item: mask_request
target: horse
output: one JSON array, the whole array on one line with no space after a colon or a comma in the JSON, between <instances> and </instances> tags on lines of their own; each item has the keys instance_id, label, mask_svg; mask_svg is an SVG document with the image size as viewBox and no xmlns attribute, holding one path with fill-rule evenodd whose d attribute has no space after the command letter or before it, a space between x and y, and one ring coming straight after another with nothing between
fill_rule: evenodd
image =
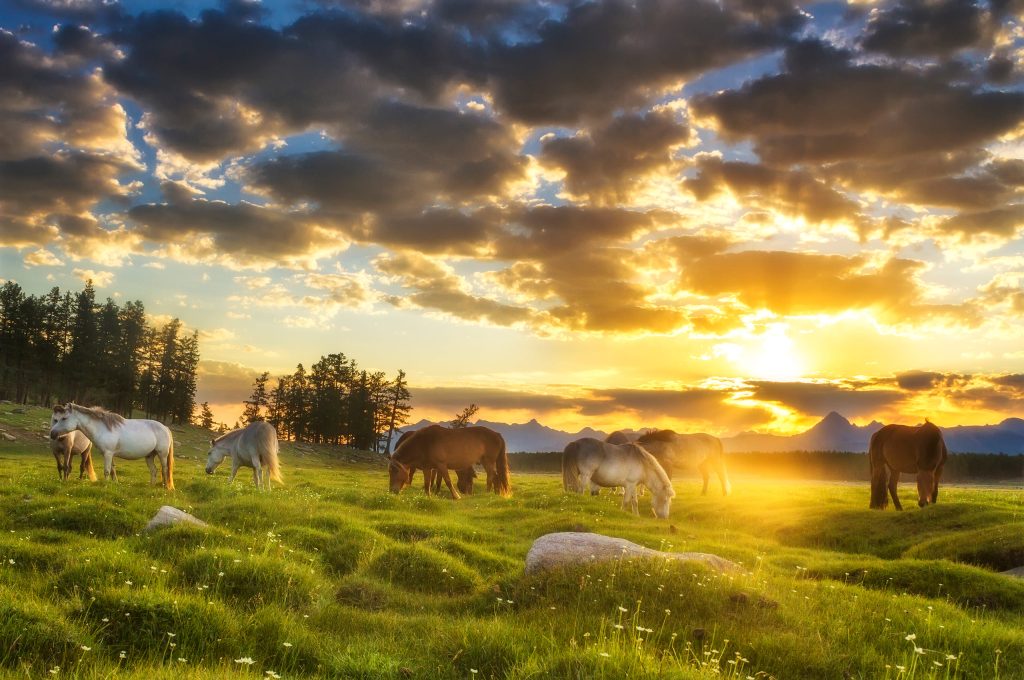
<instances>
[{"instance_id":1,"label":"horse","mask_svg":"<svg viewBox=\"0 0 1024 680\"><path fill-rule=\"evenodd\" d=\"M71 462L74 455L80 455L80 474L79 479L83 479L87 473L90 481L96 481L96 475L93 468L91 456L92 443L83 433L76 430L51 440L51 451L56 460L59 479L66 481L70 478L71 470Z\"/></svg>"},{"instance_id":2,"label":"horse","mask_svg":"<svg viewBox=\"0 0 1024 680\"><path fill-rule=\"evenodd\" d=\"M452 483L449 469L467 469L480 462L487 474L487 489L503 496L511 496L508 457L504 440L499 433L482 426L475 426L460 428L445 428L435 424L416 431L396 448L389 461L390 491L398 493L410 484L412 472L415 468L434 471L444 481L456 501L462 496ZM430 494L431 474L425 472L424 493Z\"/></svg>"},{"instance_id":3,"label":"horse","mask_svg":"<svg viewBox=\"0 0 1024 680\"><path fill-rule=\"evenodd\" d=\"M723 495L730 495L731 485L726 469L724 453L721 441L716 437L706 434L679 434L671 430L656 430L647 433L638 438L637 442L656 458L670 478L685 466L696 466L703 478L702 495L707 495L710 471L714 470L721 483Z\"/></svg>"},{"instance_id":4,"label":"horse","mask_svg":"<svg viewBox=\"0 0 1024 680\"><path fill-rule=\"evenodd\" d=\"M613 432L606 437L604 441L607 443L618 445L622 445L634 442L626 433L618 429L617 431Z\"/></svg>"},{"instance_id":5,"label":"horse","mask_svg":"<svg viewBox=\"0 0 1024 680\"><path fill-rule=\"evenodd\" d=\"M939 483L948 454L941 431L931 421L919 426L886 425L872 435L869 447L869 459L871 478L871 492L870 509L884 509L888 506L887 488L897 511L903 509L897 495L897 487L901 473L916 473L920 508L937 502Z\"/></svg>"},{"instance_id":6,"label":"horse","mask_svg":"<svg viewBox=\"0 0 1024 680\"><path fill-rule=\"evenodd\" d=\"M671 500L675 494L668 476L657 459L640 445L635 444L615 445L592 438L582 438L567 445L563 451L562 464L563 483L565 490L583 494L593 484L604 487L624 486L622 508L629 506L634 514L638 514L637 486L642 483L652 492L652 509L656 517L664 519L669 516Z\"/></svg>"},{"instance_id":7,"label":"horse","mask_svg":"<svg viewBox=\"0 0 1024 680\"><path fill-rule=\"evenodd\" d=\"M174 460L173 451L173 438L169 429L160 422L146 419L128 419L99 407L84 407L70 402L64 405L54 406L51 420L50 439L54 440L63 435L76 430L83 432L104 455L104 478L116 481L116 473L113 466L114 457L131 460L145 458L151 473L151 484L156 484L157 478L156 457L161 461L160 473L165 489L174 490L173 475Z\"/></svg>"},{"instance_id":8,"label":"horse","mask_svg":"<svg viewBox=\"0 0 1024 680\"><path fill-rule=\"evenodd\" d=\"M470 467L456 470L457 481L456 486L460 493L465 494L472 494L474 481L477 476L475 468L471 466ZM423 472L431 478L426 482L431 484L435 494L439 493L442 482L441 476L435 473L434 468L428 468ZM417 430L410 430L402 433L395 445L395 450L416 431ZM409 473L409 480L408 485L412 485L417 467L411 467Z\"/></svg>"},{"instance_id":9,"label":"horse","mask_svg":"<svg viewBox=\"0 0 1024 680\"><path fill-rule=\"evenodd\" d=\"M233 481L240 466L253 468L253 479L257 488L262 488L264 482L269 490L271 480L283 484L278 457L279 445L276 430L271 424L265 421L255 421L242 428L233 430L212 440L205 471L212 475L227 455L231 456L231 472L228 480L229 484Z\"/></svg>"}]
</instances>

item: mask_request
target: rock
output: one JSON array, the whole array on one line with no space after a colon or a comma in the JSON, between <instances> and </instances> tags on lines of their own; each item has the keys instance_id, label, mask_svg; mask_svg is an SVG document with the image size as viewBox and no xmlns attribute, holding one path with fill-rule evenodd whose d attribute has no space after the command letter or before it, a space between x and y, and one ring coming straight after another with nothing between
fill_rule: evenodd
<instances>
[{"instance_id":1,"label":"rock","mask_svg":"<svg viewBox=\"0 0 1024 680\"><path fill-rule=\"evenodd\" d=\"M16 441L16 437L7 432L3 431L0 431L0 437L7 441Z\"/></svg>"},{"instance_id":2,"label":"rock","mask_svg":"<svg viewBox=\"0 0 1024 680\"><path fill-rule=\"evenodd\" d=\"M557 532L542 536L535 540L527 555L525 569L527 574L563 566L620 559L624 557L639 557L669 559L684 562L699 562L719 571L740 571L739 565L713 554L664 552L650 549L623 539L592 533L570 532Z\"/></svg>"},{"instance_id":3,"label":"rock","mask_svg":"<svg viewBox=\"0 0 1024 680\"><path fill-rule=\"evenodd\" d=\"M1000 572L1004 575L1012 577L1024 579L1024 566L1020 566L1006 571Z\"/></svg>"},{"instance_id":4,"label":"rock","mask_svg":"<svg viewBox=\"0 0 1024 680\"><path fill-rule=\"evenodd\" d=\"M208 526L206 523L190 514L174 507L165 505L160 508L156 514L147 524L143 531L151 531L166 526L170 526L182 522L190 523L200 526Z\"/></svg>"},{"instance_id":5,"label":"rock","mask_svg":"<svg viewBox=\"0 0 1024 680\"><path fill-rule=\"evenodd\" d=\"M10 413L13 414L23 414L27 413L27 409L25 408L13 408L15 409L11 409Z\"/></svg>"}]
</instances>

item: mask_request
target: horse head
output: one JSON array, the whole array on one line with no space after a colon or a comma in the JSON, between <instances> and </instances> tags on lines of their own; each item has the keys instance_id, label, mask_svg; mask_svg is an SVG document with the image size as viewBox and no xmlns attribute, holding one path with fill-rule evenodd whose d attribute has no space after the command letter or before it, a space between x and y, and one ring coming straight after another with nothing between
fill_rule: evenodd
<instances>
[{"instance_id":1,"label":"horse head","mask_svg":"<svg viewBox=\"0 0 1024 680\"><path fill-rule=\"evenodd\" d=\"M78 419L77 414L72 407L74 405L70 403L62 405L59 404L54 406L51 418L49 437L54 440L78 428Z\"/></svg>"},{"instance_id":2,"label":"horse head","mask_svg":"<svg viewBox=\"0 0 1024 680\"><path fill-rule=\"evenodd\" d=\"M207 462L205 469L207 474L213 474L219 465L221 464L228 453L228 447L223 444L220 439L211 439L211 447L208 453Z\"/></svg>"},{"instance_id":3,"label":"horse head","mask_svg":"<svg viewBox=\"0 0 1024 680\"><path fill-rule=\"evenodd\" d=\"M397 494L409 484L411 477L410 468L393 458L389 458L389 465L390 491Z\"/></svg>"}]
</instances>

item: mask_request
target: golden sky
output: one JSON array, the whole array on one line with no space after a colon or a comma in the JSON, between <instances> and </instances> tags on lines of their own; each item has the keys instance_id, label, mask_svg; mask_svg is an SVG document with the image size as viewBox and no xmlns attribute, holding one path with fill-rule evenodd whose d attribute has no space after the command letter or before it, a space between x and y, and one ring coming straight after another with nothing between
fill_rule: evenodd
<instances>
[{"instance_id":1,"label":"golden sky","mask_svg":"<svg viewBox=\"0 0 1024 680\"><path fill-rule=\"evenodd\" d=\"M1024 92L1021 87L1022 20L1012 4L901 1L866 4L674 0L464 3L446 0L353 4L343 12L274 2L184 3L153 14L152 4L37 1L0 11L0 57L9 67L0 78L0 271L33 293L93 280L102 296L142 300L156 320L177 316L202 334L199 397L232 423L255 373L284 374L329 352L343 352L369 369L409 372L416 418L446 419L472 401L486 420L540 422L563 429L659 426L726 434L752 429L785 433L805 428L833 409L854 420L981 424L1020 414L1024 396L1024 245Z\"/></svg>"}]
</instances>

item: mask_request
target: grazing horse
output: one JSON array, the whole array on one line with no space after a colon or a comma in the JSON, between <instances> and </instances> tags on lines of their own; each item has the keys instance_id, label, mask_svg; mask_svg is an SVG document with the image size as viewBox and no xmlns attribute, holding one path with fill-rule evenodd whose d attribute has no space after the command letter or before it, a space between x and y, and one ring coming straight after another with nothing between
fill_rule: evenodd
<instances>
[{"instance_id":1,"label":"grazing horse","mask_svg":"<svg viewBox=\"0 0 1024 680\"><path fill-rule=\"evenodd\" d=\"M870 508L875 509L884 509L888 506L887 488L897 511L903 509L897 495L897 486L901 473L916 473L920 508L937 501L939 483L948 452L939 428L927 420L922 426L886 425L872 435L869 450L869 460L871 475L871 493Z\"/></svg>"},{"instance_id":2,"label":"grazing horse","mask_svg":"<svg viewBox=\"0 0 1024 680\"><path fill-rule=\"evenodd\" d=\"M456 470L457 479L456 486L461 494L472 494L474 481L477 475L475 468L471 467ZM433 468L427 468L424 473L429 476L432 487L435 494L439 493L442 482L441 476L437 474ZM395 450L417 430L410 430L402 433L395 445ZM411 467L408 485L412 485L417 467Z\"/></svg>"},{"instance_id":3,"label":"grazing horse","mask_svg":"<svg viewBox=\"0 0 1024 680\"><path fill-rule=\"evenodd\" d=\"M50 436L52 440L75 430L83 432L104 455L104 478L116 481L116 473L113 466L114 457L132 460L145 457L151 473L151 483L157 483L156 457L160 459L160 472L165 489L173 490L173 438L169 429L158 421L143 419L128 419L99 407L84 407L70 402L65 405L54 406L51 422Z\"/></svg>"},{"instance_id":4,"label":"grazing horse","mask_svg":"<svg viewBox=\"0 0 1024 680\"><path fill-rule=\"evenodd\" d=\"M508 459L504 440L499 433L485 427L445 428L434 424L416 431L396 448L389 461L390 490L396 494L410 484L412 472L415 468L434 471L446 484L454 500L462 497L451 481L449 469L464 470L478 463L483 466L487 474L487 489L504 496L511 495ZM431 475L425 472L424 490L429 496L431 489Z\"/></svg>"},{"instance_id":5,"label":"grazing horse","mask_svg":"<svg viewBox=\"0 0 1024 680\"><path fill-rule=\"evenodd\" d=\"M653 455L637 444L614 445L592 438L582 438L567 445L563 453L562 468L564 489L582 494L593 484L605 487L624 486L623 508L629 506L634 514L638 514L637 486L642 483L652 491L652 509L656 517L663 519L669 516L671 500L675 494L668 475Z\"/></svg>"},{"instance_id":6,"label":"grazing horse","mask_svg":"<svg viewBox=\"0 0 1024 680\"><path fill-rule=\"evenodd\" d=\"M618 445L622 445L634 442L626 433L620 430L617 430L606 437L604 441L607 443Z\"/></svg>"},{"instance_id":7,"label":"grazing horse","mask_svg":"<svg viewBox=\"0 0 1024 680\"><path fill-rule=\"evenodd\" d=\"M240 466L253 468L253 478L257 488L262 488L264 481L269 490L271 480L283 484L278 457L279 445L276 430L271 424L265 421L255 421L243 428L233 430L212 440L206 467L206 474L212 474L227 455L231 455L231 471L228 483L233 481Z\"/></svg>"},{"instance_id":8,"label":"grazing horse","mask_svg":"<svg viewBox=\"0 0 1024 680\"><path fill-rule=\"evenodd\" d=\"M96 481L96 475L93 468L91 456L92 443L83 433L76 430L51 440L51 450L56 460L58 475L60 479L65 481L70 478L72 457L80 454L80 474L79 479L83 479L87 473L90 481Z\"/></svg>"},{"instance_id":9,"label":"grazing horse","mask_svg":"<svg viewBox=\"0 0 1024 680\"><path fill-rule=\"evenodd\" d=\"M710 475L710 471L714 470L721 483L723 495L728 495L731 491L731 485L726 468L722 442L717 438L707 434L679 434L671 430L657 430L643 435L636 441L656 458L670 478L685 467L697 467L703 478L702 496L707 494Z\"/></svg>"}]
</instances>

